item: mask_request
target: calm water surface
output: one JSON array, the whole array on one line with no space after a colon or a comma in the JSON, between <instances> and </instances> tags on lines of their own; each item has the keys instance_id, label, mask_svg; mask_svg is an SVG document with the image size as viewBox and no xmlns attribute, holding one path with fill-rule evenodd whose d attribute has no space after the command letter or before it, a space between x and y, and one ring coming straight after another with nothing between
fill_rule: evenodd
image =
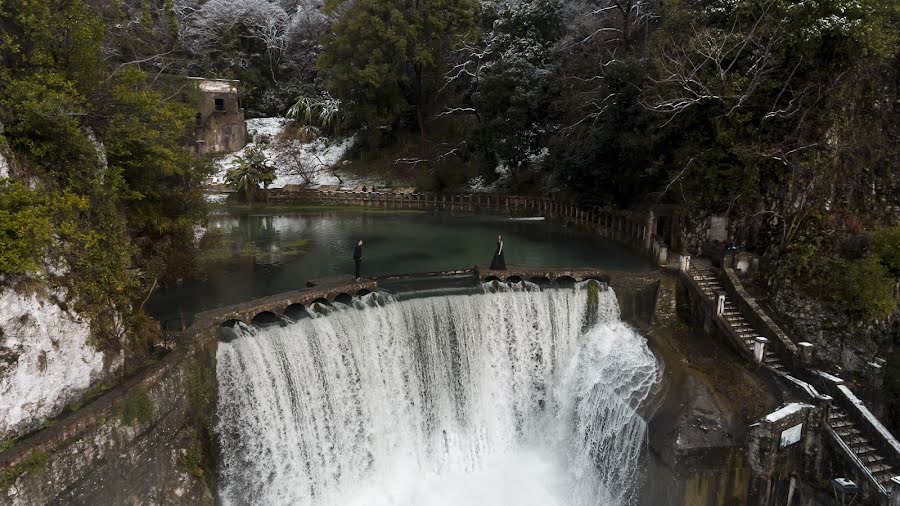
<instances>
[{"instance_id":1,"label":"calm water surface","mask_svg":"<svg viewBox=\"0 0 900 506\"><path fill-rule=\"evenodd\" d=\"M353 247L357 239L364 240L363 276L373 276L398 273L438 271L489 264L495 247L496 234L503 234L506 265L561 267L583 266L634 271L650 270L652 265L623 246L578 229L564 228L557 222L515 219L504 216L453 215L448 213L398 213L375 211L312 211L273 213L244 211L222 211L210 219L208 228L217 240L216 262L206 264L201 279L189 280L178 286L157 291L146 306L153 315L172 324L190 321L197 312L304 287L309 279L353 273Z\"/></svg>"}]
</instances>

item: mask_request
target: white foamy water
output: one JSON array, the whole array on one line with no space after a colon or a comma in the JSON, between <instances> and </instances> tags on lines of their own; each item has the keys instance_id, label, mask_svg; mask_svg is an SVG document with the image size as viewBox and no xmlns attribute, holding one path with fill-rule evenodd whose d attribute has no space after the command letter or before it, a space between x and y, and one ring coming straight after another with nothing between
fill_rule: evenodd
<instances>
[{"instance_id":1,"label":"white foamy water","mask_svg":"<svg viewBox=\"0 0 900 506\"><path fill-rule=\"evenodd\" d=\"M424 506L502 505L532 506L628 504L639 481L641 458L646 448L646 424L636 412L661 378L661 370L643 338L620 321L614 292L600 292L598 324L586 326L587 290L517 290L475 295L451 295L398 302L367 295L363 309L343 309L283 327L266 328L218 346L219 400L217 430L222 446L220 497L225 504L295 504L355 506L407 505Z\"/></svg>"}]
</instances>

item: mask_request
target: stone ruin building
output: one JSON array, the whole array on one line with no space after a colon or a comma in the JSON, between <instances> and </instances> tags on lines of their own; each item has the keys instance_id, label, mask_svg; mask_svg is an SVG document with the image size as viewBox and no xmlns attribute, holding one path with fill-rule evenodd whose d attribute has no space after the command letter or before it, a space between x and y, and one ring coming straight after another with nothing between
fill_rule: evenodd
<instances>
[{"instance_id":1,"label":"stone ruin building","mask_svg":"<svg viewBox=\"0 0 900 506\"><path fill-rule=\"evenodd\" d=\"M195 150L197 154L224 153L239 151L247 144L247 135L244 112L241 107L238 95L239 81L231 80L196 78L189 78L196 82L199 90L198 111L195 117L196 134L195 139Z\"/></svg>"}]
</instances>

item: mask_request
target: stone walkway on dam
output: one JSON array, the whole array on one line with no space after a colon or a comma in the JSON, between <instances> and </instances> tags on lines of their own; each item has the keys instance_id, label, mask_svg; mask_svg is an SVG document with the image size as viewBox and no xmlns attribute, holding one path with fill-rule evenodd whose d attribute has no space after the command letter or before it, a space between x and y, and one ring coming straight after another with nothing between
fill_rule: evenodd
<instances>
[{"instance_id":1,"label":"stone walkway on dam","mask_svg":"<svg viewBox=\"0 0 900 506\"><path fill-rule=\"evenodd\" d=\"M220 325L239 321L248 324L263 324L276 321L283 316L290 318L299 315L317 304L330 305L336 302L348 304L356 297L363 296L378 290L378 281L409 279L431 279L471 277L473 287L482 282L498 281L514 283L526 281L545 286L567 287L579 282L592 279L610 286L623 288L623 306L636 307L640 305L633 302L634 293L648 287L654 290L660 274L655 271L644 273L608 270L589 267L564 267L560 268L509 266L506 270L491 270L482 266L474 266L470 268L421 273L399 274L356 280L351 276L346 275L310 280L306 287L245 302L199 313L187 331L188 335L211 337Z\"/></svg>"}]
</instances>

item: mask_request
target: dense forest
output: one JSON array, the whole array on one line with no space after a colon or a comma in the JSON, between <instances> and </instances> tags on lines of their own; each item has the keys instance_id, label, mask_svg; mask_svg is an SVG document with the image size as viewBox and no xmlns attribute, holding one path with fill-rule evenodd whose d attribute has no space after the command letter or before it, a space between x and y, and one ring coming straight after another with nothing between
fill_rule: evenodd
<instances>
[{"instance_id":1,"label":"dense forest","mask_svg":"<svg viewBox=\"0 0 900 506\"><path fill-rule=\"evenodd\" d=\"M139 308L153 287L191 275L195 226L204 220L201 186L210 164L186 151L194 110L180 101L167 76L188 75L241 79L248 116L292 116L311 129L331 135L357 135L356 157L408 146L393 162L398 174L435 190L464 188L474 181L518 192L558 192L584 206L635 207L675 203L699 223L709 215L727 215L736 246L757 252L764 259L761 285L773 292L789 290L816 300L833 313L847 338L876 327L882 349L897 348L897 281L900 274L900 176L898 165L900 4L893 0L495 0L122 0L8 0L0 4L0 148L11 153L10 178L0 178L0 273L9 285L40 275L65 289L67 303L93 318L101 346L143 346L151 326ZM889 376L885 388L900 398L900 381Z\"/></svg>"}]
</instances>

